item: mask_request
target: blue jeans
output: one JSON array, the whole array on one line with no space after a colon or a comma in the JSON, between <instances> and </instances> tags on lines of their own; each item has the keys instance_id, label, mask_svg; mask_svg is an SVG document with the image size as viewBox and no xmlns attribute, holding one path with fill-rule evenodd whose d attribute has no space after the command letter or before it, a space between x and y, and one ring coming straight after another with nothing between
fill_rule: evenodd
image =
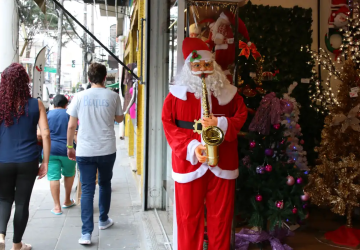
<instances>
[{"instance_id":1,"label":"blue jeans","mask_svg":"<svg viewBox=\"0 0 360 250\"><path fill-rule=\"evenodd\" d=\"M110 209L111 199L111 181L113 174L113 168L116 157L116 153L112 154L103 156L89 157L76 157L77 162L80 172L80 179L82 187L81 202L81 217L83 225L82 228L82 234L92 234L94 227L93 214L94 192L95 194L96 179L97 169L98 171L99 197L99 208L100 214L99 219L102 223L108 220L108 214Z\"/></svg>"}]
</instances>

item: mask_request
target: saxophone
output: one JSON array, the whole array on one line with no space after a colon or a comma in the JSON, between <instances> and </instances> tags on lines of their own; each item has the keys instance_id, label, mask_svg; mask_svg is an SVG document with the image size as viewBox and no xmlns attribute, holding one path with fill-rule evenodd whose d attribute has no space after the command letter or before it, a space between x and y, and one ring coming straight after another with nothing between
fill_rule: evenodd
<instances>
[{"instance_id":1,"label":"saxophone","mask_svg":"<svg viewBox=\"0 0 360 250\"><path fill-rule=\"evenodd\" d=\"M217 165L219 161L219 146L224 140L224 133L219 127L215 126L210 126L202 129L202 138L206 145L206 151L207 161L208 165L213 166L217 166ZM207 89L205 81L205 76L202 76L202 99L203 117L205 118L209 118L210 116L209 106L208 95Z\"/></svg>"}]
</instances>

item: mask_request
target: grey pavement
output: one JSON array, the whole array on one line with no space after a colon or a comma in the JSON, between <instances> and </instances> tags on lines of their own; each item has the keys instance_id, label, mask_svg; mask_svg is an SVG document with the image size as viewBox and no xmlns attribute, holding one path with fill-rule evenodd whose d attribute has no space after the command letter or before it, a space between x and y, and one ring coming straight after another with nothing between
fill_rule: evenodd
<instances>
[{"instance_id":1,"label":"grey pavement","mask_svg":"<svg viewBox=\"0 0 360 250\"><path fill-rule=\"evenodd\" d=\"M49 183L46 178L36 181L33 192L30 204L30 215L28 225L23 238L23 242L32 244L34 250L80 250L84 249L109 250L118 250L122 249L131 250L139 249L146 250L160 250L167 249L161 229L159 224L154 215L154 211L142 212L141 205L141 200L135 183L135 179L131 171L129 159L124 141L117 140L117 156L114 168L114 175L112 183L112 202L109 216L114 220L115 224L110 228L106 230L98 230L98 218L99 214L98 203L98 187L97 185L94 202L94 215L95 229L92 235L92 245L88 246L82 246L78 244L78 240L81 234L81 210L80 206L76 206L69 209L63 209L63 214L58 216L52 214L50 211L53 207L53 202L49 187ZM13 231L12 216L8 226L8 231L6 237L6 249L11 249ZM62 187L61 192L61 197L63 202L64 192L63 183L61 183ZM75 187L73 190L73 196L75 199ZM167 212L159 212L163 214Z\"/></svg>"}]
</instances>

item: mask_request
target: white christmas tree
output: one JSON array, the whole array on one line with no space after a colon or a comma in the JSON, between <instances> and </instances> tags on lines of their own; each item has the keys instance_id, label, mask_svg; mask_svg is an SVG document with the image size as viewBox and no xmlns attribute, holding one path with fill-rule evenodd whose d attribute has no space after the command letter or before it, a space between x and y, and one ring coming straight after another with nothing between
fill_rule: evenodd
<instances>
[{"instance_id":1,"label":"white christmas tree","mask_svg":"<svg viewBox=\"0 0 360 250\"><path fill-rule=\"evenodd\" d=\"M291 97L292 92L299 83L295 82L288 87L288 93L283 94L283 99L293 106L293 111L290 113L285 113L282 117L282 124L286 126L287 130L286 129L283 136L288 137L287 142L290 143L286 151L289 158L289 161L294 162L297 167L302 170L309 170L308 165L307 159L306 155L308 154L304 151L303 146L304 141L299 139L302 135L301 131L301 127L298 123L299 120L300 110L299 111L300 106L297 102L295 98Z\"/></svg>"}]
</instances>

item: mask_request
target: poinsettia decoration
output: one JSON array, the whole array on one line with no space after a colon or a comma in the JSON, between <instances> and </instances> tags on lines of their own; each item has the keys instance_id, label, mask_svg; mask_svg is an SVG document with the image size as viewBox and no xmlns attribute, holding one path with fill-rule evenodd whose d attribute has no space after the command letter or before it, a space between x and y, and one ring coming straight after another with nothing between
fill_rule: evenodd
<instances>
[{"instance_id":1,"label":"poinsettia decoration","mask_svg":"<svg viewBox=\"0 0 360 250\"><path fill-rule=\"evenodd\" d=\"M196 60L200 60L201 59L201 55L198 54L196 50L195 49L192 53L192 55L190 59L190 62L194 62Z\"/></svg>"}]
</instances>

